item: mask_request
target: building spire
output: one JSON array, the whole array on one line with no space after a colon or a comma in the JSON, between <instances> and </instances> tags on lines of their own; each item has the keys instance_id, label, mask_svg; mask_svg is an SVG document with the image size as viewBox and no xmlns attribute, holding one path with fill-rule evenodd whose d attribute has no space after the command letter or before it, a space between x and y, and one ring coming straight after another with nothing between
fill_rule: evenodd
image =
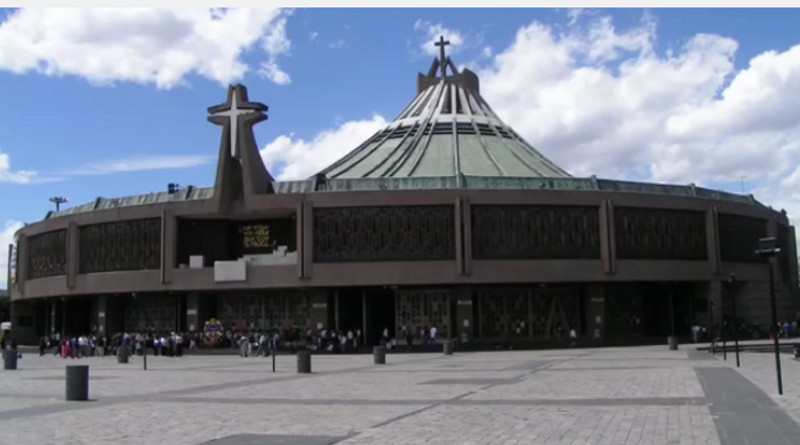
<instances>
[{"instance_id":1,"label":"building spire","mask_svg":"<svg viewBox=\"0 0 800 445\"><path fill-rule=\"evenodd\" d=\"M445 46L450 44L450 42L445 40L443 36L440 35L439 41L435 42L435 46L440 47L440 56L439 60L440 64L442 79L446 78L446 68L447 64L446 63Z\"/></svg>"}]
</instances>

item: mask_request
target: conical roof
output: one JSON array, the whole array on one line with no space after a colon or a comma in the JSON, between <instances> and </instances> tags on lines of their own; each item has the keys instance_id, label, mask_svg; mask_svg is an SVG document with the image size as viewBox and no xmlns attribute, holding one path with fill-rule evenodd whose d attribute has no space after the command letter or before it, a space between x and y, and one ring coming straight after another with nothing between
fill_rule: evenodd
<instances>
[{"instance_id":1,"label":"conical roof","mask_svg":"<svg viewBox=\"0 0 800 445\"><path fill-rule=\"evenodd\" d=\"M480 94L478 76L467 68L460 72L449 57L445 57L442 50L442 56L435 59L427 75L418 74L417 96L393 121L337 162L320 172L325 178L445 177L452 176L523 177L571 177L568 173L546 158L499 118ZM447 76L447 67L452 73Z\"/></svg>"}]
</instances>

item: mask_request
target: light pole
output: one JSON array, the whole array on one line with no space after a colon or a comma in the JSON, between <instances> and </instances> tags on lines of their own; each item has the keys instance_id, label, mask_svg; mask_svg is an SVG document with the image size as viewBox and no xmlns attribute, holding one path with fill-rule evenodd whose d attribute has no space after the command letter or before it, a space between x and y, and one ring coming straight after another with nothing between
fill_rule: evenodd
<instances>
[{"instance_id":1,"label":"light pole","mask_svg":"<svg viewBox=\"0 0 800 445\"><path fill-rule=\"evenodd\" d=\"M736 309L736 278L734 273L730 273L728 281L728 284L730 295L733 323L733 328L735 348L736 363L737 369L740 365L739 347L738 340L738 321Z\"/></svg>"},{"instance_id":2,"label":"light pole","mask_svg":"<svg viewBox=\"0 0 800 445\"><path fill-rule=\"evenodd\" d=\"M774 286L774 274L771 259L780 253L781 249L775 237L765 237L759 239L759 244L755 254L767 259L769 274L769 289L771 312L771 330L773 333L774 351L776 366L776 373L779 395L783 395L780 354L779 347L779 335L776 306Z\"/></svg>"},{"instance_id":3,"label":"light pole","mask_svg":"<svg viewBox=\"0 0 800 445\"><path fill-rule=\"evenodd\" d=\"M52 197L48 200L56 205L56 211L58 212L60 209L60 205L68 202L68 199L64 197Z\"/></svg>"},{"instance_id":4,"label":"light pole","mask_svg":"<svg viewBox=\"0 0 800 445\"><path fill-rule=\"evenodd\" d=\"M710 337L711 343L710 351L714 355L716 355L716 346L714 332L714 318L713 313L715 304L712 295L709 295L708 298L709 320L710 324L708 332Z\"/></svg>"}]
</instances>

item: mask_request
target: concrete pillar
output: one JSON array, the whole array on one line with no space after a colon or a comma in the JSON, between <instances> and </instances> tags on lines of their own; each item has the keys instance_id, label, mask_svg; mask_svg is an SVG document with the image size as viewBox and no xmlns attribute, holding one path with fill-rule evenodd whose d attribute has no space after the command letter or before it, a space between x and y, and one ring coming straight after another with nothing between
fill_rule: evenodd
<instances>
[{"instance_id":1,"label":"concrete pillar","mask_svg":"<svg viewBox=\"0 0 800 445\"><path fill-rule=\"evenodd\" d=\"M22 234L20 234L18 238L17 267L17 288L20 294L24 296L24 285L29 273L29 248L28 237Z\"/></svg>"},{"instance_id":2,"label":"concrete pillar","mask_svg":"<svg viewBox=\"0 0 800 445\"><path fill-rule=\"evenodd\" d=\"M711 273L715 276L719 275L720 271L720 245L717 207L715 206L706 212L705 224L706 228L707 252L708 262Z\"/></svg>"},{"instance_id":3,"label":"concrete pillar","mask_svg":"<svg viewBox=\"0 0 800 445\"><path fill-rule=\"evenodd\" d=\"M201 331L205 322L199 317L200 307L199 309L200 301L200 296L195 293L191 293L186 296L186 322L187 330L192 331Z\"/></svg>"},{"instance_id":4,"label":"concrete pillar","mask_svg":"<svg viewBox=\"0 0 800 445\"><path fill-rule=\"evenodd\" d=\"M174 270L176 266L177 244L177 220L172 211L162 210L161 233L161 279L162 283L171 283L173 279Z\"/></svg>"},{"instance_id":5,"label":"concrete pillar","mask_svg":"<svg viewBox=\"0 0 800 445\"><path fill-rule=\"evenodd\" d=\"M589 339L594 339L594 333L595 329L599 329L601 342L605 335L605 326L606 322L605 315L605 301L606 297L605 286L603 283L591 283L586 285L585 290L585 324L587 332L585 333Z\"/></svg>"},{"instance_id":6,"label":"concrete pillar","mask_svg":"<svg viewBox=\"0 0 800 445\"><path fill-rule=\"evenodd\" d=\"M304 231L305 225L304 221L306 217L304 204L302 201L297 204L295 211L296 235L296 244L297 260L296 271L297 277L301 279L305 277L304 268L304 260L305 256L303 247L305 242Z\"/></svg>"},{"instance_id":7,"label":"concrete pillar","mask_svg":"<svg viewBox=\"0 0 800 445\"><path fill-rule=\"evenodd\" d=\"M463 197L461 203L462 227L463 251L463 271L464 275L470 275L472 268L472 260L473 256L472 247L472 217L471 204L468 197Z\"/></svg>"},{"instance_id":8,"label":"concrete pillar","mask_svg":"<svg viewBox=\"0 0 800 445\"><path fill-rule=\"evenodd\" d=\"M66 235L66 286L71 289L75 287L77 275L79 272L79 228L74 221L68 224Z\"/></svg>"},{"instance_id":9,"label":"concrete pillar","mask_svg":"<svg viewBox=\"0 0 800 445\"><path fill-rule=\"evenodd\" d=\"M58 322L57 317L57 310L58 300L54 299L48 300L49 316L49 334L52 336L57 332L56 327Z\"/></svg>"},{"instance_id":10,"label":"concrete pillar","mask_svg":"<svg viewBox=\"0 0 800 445\"><path fill-rule=\"evenodd\" d=\"M314 291L311 295L308 296L310 307L310 317L309 321L310 325L309 327L313 330L327 329L328 312L329 308L328 309L327 295L323 292Z\"/></svg>"},{"instance_id":11,"label":"concrete pillar","mask_svg":"<svg viewBox=\"0 0 800 445\"><path fill-rule=\"evenodd\" d=\"M599 211L599 220L601 260L602 261L605 274L614 274L616 271L616 249L614 227L614 210L611 200L606 199L602 201Z\"/></svg>"},{"instance_id":12,"label":"concrete pillar","mask_svg":"<svg viewBox=\"0 0 800 445\"><path fill-rule=\"evenodd\" d=\"M456 275L464 275L464 268L463 253L464 241L462 227L463 229L463 224L462 202L460 197L455 200L454 210L455 214L454 216L455 252Z\"/></svg>"},{"instance_id":13,"label":"concrete pillar","mask_svg":"<svg viewBox=\"0 0 800 445\"><path fill-rule=\"evenodd\" d=\"M313 243L313 233L314 229L313 224L313 203L305 201L307 202L303 202L302 233L302 251L299 256L298 260L302 262L303 277L307 279L313 277L313 254L314 250Z\"/></svg>"},{"instance_id":14,"label":"concrete pillar","mask_svg":"<svg viewBox=\"0 0 800 445\"><path fill-rule=\"evenodd\" d=\"M453 326L451 337L461 339L461 334L466 332L470 339L474 337L473 303L472 296L472 290L468 287L457 289L454 294L456 301L456 312L455 316L456 326Z\"/></svg>"}]
</instances>

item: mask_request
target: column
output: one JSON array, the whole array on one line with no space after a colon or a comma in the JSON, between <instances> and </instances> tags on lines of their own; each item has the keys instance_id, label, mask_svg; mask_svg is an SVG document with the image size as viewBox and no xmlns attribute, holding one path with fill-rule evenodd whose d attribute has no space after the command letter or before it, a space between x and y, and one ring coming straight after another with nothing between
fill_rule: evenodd
<instances>
[{"instance_id":1,"label":"column","mask_svg":"<svg viewBox=\"0 0 800 445\"><path fill-rule=\"evenodd\" d=\"M463 271L465 275L470 275L472 270L472 237L472 221L471 204L468 197L463 197L461 203L462 227L463 251Z\"/></svg>"},{"instance_id":2,"label":"column","mask_svg":"<svg viewBox=\"0 0 800 445\"><path fill-rule=\"evenodd\" d=\"M74 288L77 275L79 271L79 228L74 221L68 224L66 236L66 284L69 289Z\"/></svg>"},{"instance_id":3,"label":"column","mask_svg":"<svg viewBox=\"0 0 800 445\"><path fill-rule=\"evenodd\" d=\"M334 294L334 308L335 312L334 317L335 329L337 330L341 329L340 310L341 302L340 304L341 299L340 298L339 291L335 289Z\"/></svg>"},{"instance_id":4,"label":"column","mask_svg":"<svg viewBox=\"0 0 800 445\"><path fill-rule=\"evenodd\" d=\"M720 260L718 220L718 214L717 207L714 206L706 212L706 231L708 263L713 275L719 275L720 271Z\"/></svg>"},{"instance_id":5,"label":"column","mask_svg":"<svg viewBox=\"0 0 800 445\"><path fill-rule=\"evenodd\" d=\"M603 283L591 283L586 285L585 292L585 316L586 334L588 339L594 339L594 333L595 329L600 329L601 340L605 338L605 292L605 287Z\"/></svg>"},{"instance_id":6,"label":"column","mask_svg":"<svg viewBox=\"0 0 800 445\"><path fill-rule=\"evenodd\" d=\"M98 336L104 335L113 335L108 328L107 319L108 321L107 312L107 296L97 296L93 302L93 323L96 327L96 332Z\"/></svg>"},{"instance_id":7,"label":"column","mask_svg":"<svg viewBox=\"0 0 800 445\"><path fill-rule=\"evenodd\" d=\"M313 224L313 205L309 202L303 202L302 235L302 251L298 259L302 264L303 277L307 279L313 277L313 233L314 229Z\"/></svg>"},{"instance_id":8,"label":"column","mask_svg":"<svg viewBox=\"0 0 800 445\"><path fill-rule=\"evenodd\" d=\"M604 272L607 274L613 274L616 270L616 252L614 227L614 210L611 200L603 200L598 210L599 214L598 216L599 220L601 260L602 260Z\"/></svg>"},{"instance_id":9,"label":"column","mask_svg":"<svg viewBox=\"0 0 800 445\"><path fill-rule=\"evenodd\" d=\"M20 294L24 295L24 284L28 277L29 269L29 250L28 237L21 233L18 238L17 267L17 286Z\"/></svg>"},{"instance_id":10,"label":"column","mask_svg":"<svg viewBox=\"0 0 800 445\"><path fill-rule=\"evenodd\" d=\"M456 312L455 316L456 326L452 326L453 330L450 336L460 339L462 338L461 334L466 333L471 340L474 336L473 304L472 293L472 288L468 287L456 289L454 294L456 301Z\"/></svg>"},{"instance_id":11,"label":"column","mask_svg":"<svg viewBox=\"0 0 800 445\"><path fill-rule=\"evenodd\" d=\"M161 233L161 283L171 283L173 279L173 275L176 264L177 236L177 220L172 211L162 210Z\"/></svg>"},{"instance_id":12,"label":"column","mask_svg":"<svg viewBox=\"0 0 800 445\"><path fill-rule=\"evenodd\" d=\"M194 293L191 293L186 296L186 325L188 331L198 331L202 330L204 322L199 318L199 310L200 298L198 294Z\"/></svg>"},{"instance_id":13,"label":"column","mask_svg":"<svg viewBox=\"0 0 800 445\"><path fill-rule=\"evenodd\" d=\"M464 244L462 218L462 203L460 197L456 199L454 209L455 214L454 219L455 229L454 227L455 239L455 252L456 274L460 276L464 274L463 248Z\"/></svg>"},{"instance_id":14,"label":"column","mask_svg":"<svg viewBox=\"0 0 800 445\"><path fill-rule=\"evenodd\" d=\"M304 220L306 216L305 213L305 206L303 201L297 204L295 211L296 238L297 266L296 271L297 277L302 279L305 275L304 268L304 263L305 253L303 248L305 240L304 231L305 225Z\"/></svg>"},{"instance_id":15,"label":"column","mask_svg":"<svg viewBox=\"0 0 800 445\"><path fill-rule=\"evenodd\" d=\"M328 311L327 295L323 292L315 291L308 296L310 307L310 326L312 330L316 330L327 329Z\"/></svg>"}]
</instances>

